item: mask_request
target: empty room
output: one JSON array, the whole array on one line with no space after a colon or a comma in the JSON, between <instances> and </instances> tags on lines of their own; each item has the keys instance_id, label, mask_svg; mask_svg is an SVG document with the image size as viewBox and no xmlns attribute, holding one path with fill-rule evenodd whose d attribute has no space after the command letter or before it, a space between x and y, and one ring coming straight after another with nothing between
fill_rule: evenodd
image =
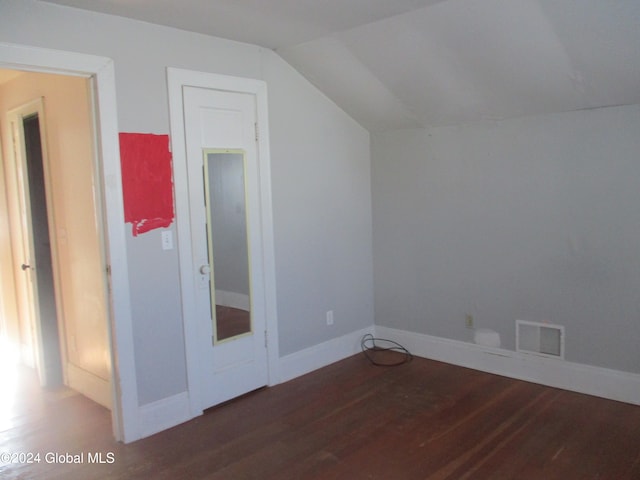
<instances>
[{"instance_id":1,"label":"empty room","mask_svg":"<svg viewBox=\"0 0 640 480\"><path fill-rule=\"evenodd\" d=\"M640 6L636 1L558 0L403 0L387 1L183 0L0 0L0 372L0 475L9 478L163 478L640 479Z\"/></svg>"}]
</instances>

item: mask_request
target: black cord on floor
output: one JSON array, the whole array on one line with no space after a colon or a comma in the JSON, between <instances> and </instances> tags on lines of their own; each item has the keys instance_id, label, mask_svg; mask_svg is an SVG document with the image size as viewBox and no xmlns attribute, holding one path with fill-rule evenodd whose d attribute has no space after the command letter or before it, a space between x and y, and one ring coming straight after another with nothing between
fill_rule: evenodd
<instances>
[{"instance_id":1,"label":"black cord on floor","mask_svg":"<svg viewBox=\"0 0 640 480\"><path fill-rule=\"evenodd\" d=\"M398 343L390 340L374 338L372 334L365 334L361 341L361 347L362 351L366 357L373 365L380 366L398 366L410 362L414 356L404 347ZM394 351L404 354L400 361L389 362L385 362L375 359L375 352L386 352L389 351ZM383 346L378 345L377 341L383 344Z\"/></svg>"}]
</instances>

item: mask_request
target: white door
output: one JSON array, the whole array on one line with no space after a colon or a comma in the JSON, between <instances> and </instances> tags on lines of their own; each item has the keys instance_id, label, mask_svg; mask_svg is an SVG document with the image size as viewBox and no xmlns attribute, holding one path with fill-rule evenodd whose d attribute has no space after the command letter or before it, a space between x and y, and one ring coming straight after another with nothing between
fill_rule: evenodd
<instances>
[{"instance_id":1,"label":"white door","mask_svg":"<svg viewBox=\"0 0 640 480\"><path fill-rule=\"evenodd\" d=\"M268 371L266 337L266 315L260 211L259 166L256 129L256 96L251 94L184 86L183 91L184 127L187 168L191 241L191 254L195 304L193 308L196 318L184 320L194 322L197 333L196 355L199 360L200 408L205 409L268 384Z\"/></svg>"},{"instance_id":2,"label":"white door","mask_svg":"<svg viewBox=\"0 0 640 480\"><path fill-rule=\"evenodd\" d=\"M15 237L20 239L15 248L14 263L23 271L17 278L22 291L20 297L28 301L20 304L21 330L29 333L21 340L28 349L26 364L35 366L42 386L55 387L62 385L63 378L58 327L58 310L54 267L55 239L50 239L50 226L54 224L50 206L51 192L49 186L49 176L44 129L44 102L39 98L7 113L13 140L14 164L19 194L14 200L19 206L22 231Z\"/></svg>"}]
</instances>

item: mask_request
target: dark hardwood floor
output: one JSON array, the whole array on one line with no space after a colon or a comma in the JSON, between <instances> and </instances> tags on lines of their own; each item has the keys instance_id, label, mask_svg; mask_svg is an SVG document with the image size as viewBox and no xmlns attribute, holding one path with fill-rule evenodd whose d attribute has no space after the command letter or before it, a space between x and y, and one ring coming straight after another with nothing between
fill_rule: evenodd
<instances>
[{"instance_id":1,"label":"dark hardwood floor","mask_svg":"<svg viewBox=\"0 0 640 480\"><path fill-rule=\"evenodd\" d=\"M251 323L250 312L245 310L226 306L216 305L216 322L218 339L222 340L251 331Z\"/></svg>"},{"instance_id":2,"label":"dark hardwood floor","mask_svg":"<svg viewBox=\"0 0 640 480\"><path fill-rule=\"evenodd\" d=\"M0 411L0 452L32 452L41 454L41 464L0 463L0 478L25 479L325 479L564 479L640 479L640 407L513 380L418 358L400 367L378 367L370 365L362 355L357 355L277 387L263 389L213 409L187 423L127 446L112 441L109 412L86 399L65 390L41 393L27 374L21 383L18 402L9 413ZM44 457L48 452L76 455L84 453L82 464L47 463ZM88 464L87 453L101 453L105 464Z\"/></svg>"}]
</instances>

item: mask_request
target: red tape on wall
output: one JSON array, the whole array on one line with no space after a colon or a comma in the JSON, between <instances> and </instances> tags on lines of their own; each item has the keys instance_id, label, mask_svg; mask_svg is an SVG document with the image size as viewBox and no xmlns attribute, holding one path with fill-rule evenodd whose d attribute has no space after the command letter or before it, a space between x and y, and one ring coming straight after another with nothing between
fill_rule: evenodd
<instances>
[{"instance_id":1,"label":"red tape on wall","mask_svg":"<svg viewBox=\"0 0 640 480\"><path fill-rule=\"evenodd\" d=\"M125 222L133 224L133 236L158 228L166 228L172 223L174 216L171 153L169 149L169 135L162 135L131 133L119 133L120 144Z\"/></svg>"}]
</instances>

